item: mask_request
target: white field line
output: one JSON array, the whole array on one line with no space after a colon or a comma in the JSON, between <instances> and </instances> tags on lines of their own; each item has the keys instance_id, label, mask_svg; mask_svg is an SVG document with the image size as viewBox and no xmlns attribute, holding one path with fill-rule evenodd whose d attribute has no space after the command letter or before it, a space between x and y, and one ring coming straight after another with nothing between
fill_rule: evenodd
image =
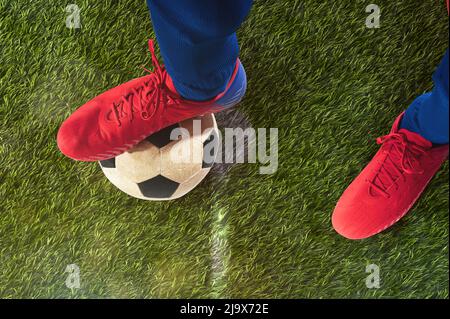
<instances>
[{"instance_id":1,"label":"white field line","mask_svg":"<svg viewBox=\"0 0 450 319\"><path fill-rule=\"evenodd\" d=\"M211 247L211 258L212 262L211 267L211 279L212 297L219 298L224 298L223 291L226 286L226 278L230 255L228 244L228 226L225 218L227 211L223 208L213 207L213 211L215 218L212 230Z\"/></svg>"}]
</instances>

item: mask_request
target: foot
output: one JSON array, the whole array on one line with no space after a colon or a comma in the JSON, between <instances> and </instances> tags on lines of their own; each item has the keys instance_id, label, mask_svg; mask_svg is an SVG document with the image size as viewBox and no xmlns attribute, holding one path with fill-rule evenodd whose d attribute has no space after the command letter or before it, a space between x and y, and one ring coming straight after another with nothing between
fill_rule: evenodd
<instances>
[{"instance_id":1,"label":"foot","mask_svg":"<svg viewBox=\"0 0 450 319\"><path fill-rule=\"evenodd\" d=\"M449 150L448 145L434 146L420 135L398 127L403 114L397 118L389 135L378 138L377 143L382 145L372 160L355 179L345 191L337 204L332 217L332 223L335 230L344 237L351 239L363 239L379 233L392 225L405 215L413 205L447 157Z\"/></svg>"},{"instance_id":2,"label":"foot","mask_svg":"<svg viewBox=\"0 0 450 319\"><path fill-rule=\"evenodd\" d=\"M73 159L83 161L97 161L112 158L131 148L153 133L163 128L190 118L208 113L214 113L236 105L244 96L246 89L246 76L242 64L237 60L234 72L225 91L212 100L204 102L198 102L185 100L177 93L171 80L164 67L160 65L154 53L153 42L148 41L154 67L154 72L148 75L130 81L107 91L91 100L76 110L60 127L57 138L58 146L62 153Z\"/></svg>"}]
</instances>

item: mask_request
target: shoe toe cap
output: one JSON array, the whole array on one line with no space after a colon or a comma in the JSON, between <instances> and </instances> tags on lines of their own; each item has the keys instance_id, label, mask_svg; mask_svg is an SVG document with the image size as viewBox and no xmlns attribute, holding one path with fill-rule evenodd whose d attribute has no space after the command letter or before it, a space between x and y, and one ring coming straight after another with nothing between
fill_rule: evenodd
<instances>
[{"instance_id":1,"label":"shoe toe cap","mask_svg":"<svg viewBox=\"0 0 450 319\"><path fill-rule=\"evenodd\" d=\"M77 160L81 159L80 152L82 148L82 141L79 134L77 122L68 120L63 123L59 129L57 136L57 143L58 147L63 154L73 159Z\"/></svg>"},{"instance_id":2,"label":"shoe toe cap","mask_svg":"<svg viewBox=\"0 0 450 319\"><path fill-rule=\"evenodd\" d=\"M96 127L98 127L95 122L96 120L95 114L82 114L75 112L73 115L63 122L57 134L57 145L61 152L68 157L77 160L88 160L89 154L92 147L89 146Z\"/></svg>"},{"instance_id":3,"label":"shoe toe cap","mask_svg":"<svg viewBox=\"0 0 450 319\"><path fill-rule=\"evenodd\" d=\"M343 206L338 204L335 209L332 215L332 225L336 232L345 238L354 240L363 239L371 236L372 234L371 227L369 227L366 219L360 214L364 213L356 206Z\"/></svg>"},{"instance_id":4,"label":"shoe toe cap","mask_svg":"<svg viewBox=\"0 0 450 319\"><path fill-rule=\"evenodd\" d=\"M382 227L388 217L386 213L386 207L382 207L379 197L373 197L369 196L367 186L362 182L359 176L347 189L342 195L335 207L331 218L333 227L339 234L346 238L355 240L367 238L374 235L382 230Z\"/></svg>"}]
</instances>

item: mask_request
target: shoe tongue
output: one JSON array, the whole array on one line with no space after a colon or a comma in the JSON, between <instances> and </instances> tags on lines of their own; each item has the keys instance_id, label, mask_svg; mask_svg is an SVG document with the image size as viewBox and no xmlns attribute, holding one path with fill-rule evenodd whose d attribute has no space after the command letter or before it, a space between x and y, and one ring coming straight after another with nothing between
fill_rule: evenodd
<instances>
[{"instance_id":1,"label":"shoe tongue","mask_svg":"<svg viewBox=\"0 0 450 319\"><path fill-rule=\"evenodd\" d=\"M432 147L432 143L418 134L405 129L400 129L399 132L406 136L406 137L408 141L416 144L425 148L430 148Z\"/></svg>"},{"instance_id":2,"label":"shoe tongue","mask_svg":"<svg viewBox=\"0 0 450 319\"><path fill-rule=\"evenodd\" d=\"M166 80L166 86L170 92L176 94L178 97L179 95L179 94L176 89L173 83L173 81L171 77L167 75Z\"/></svg>"}]
</instances>

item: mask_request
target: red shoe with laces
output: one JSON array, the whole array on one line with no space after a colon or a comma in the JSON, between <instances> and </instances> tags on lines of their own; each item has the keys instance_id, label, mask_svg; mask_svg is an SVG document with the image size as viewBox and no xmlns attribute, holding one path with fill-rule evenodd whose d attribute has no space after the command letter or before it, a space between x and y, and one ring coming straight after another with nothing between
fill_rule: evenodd
<instances>
[{"instance_id":1,"label":"red shoe with laces","mask_svg":"<svg viewBox=\"0 0 450 319\"><path fill-rule=\"evenodd\" d=\"M434 146L430 142L419 135L404 129L398 129L403 114L397 118L389 135L378 138L377 143L383 145L371 161L345 191L339 200L332 216L332 223L335 230L344 237L351 239L363 239L379 233L395 223L409 211L448 156L449 149L448 145Z\"/></svg>"},{"instance_id":2,"label":"red shoe with laces","mask_svg":"<svg viewBox=\"0 0 450 319\"><path fill-rule=\"evenodd\" d=\"M153 41L149 41L149 48L152 55L152 62L154 66L154 74L147 70L151 74L135 79L111 89L96 97L79 108L61 125L57 137L57 144L62 153L75 160L88 161L97 161L112 158L131 148L153 133L171 125L193 117L216 112L229 108L239 103L246 91L246 77L244 69L238 58L234 71L225 91L212 100L204 102L198 102L185 100L177 93L172 81L164 67L159 64L154 52Z\"/></svg>"}]
</instances>

